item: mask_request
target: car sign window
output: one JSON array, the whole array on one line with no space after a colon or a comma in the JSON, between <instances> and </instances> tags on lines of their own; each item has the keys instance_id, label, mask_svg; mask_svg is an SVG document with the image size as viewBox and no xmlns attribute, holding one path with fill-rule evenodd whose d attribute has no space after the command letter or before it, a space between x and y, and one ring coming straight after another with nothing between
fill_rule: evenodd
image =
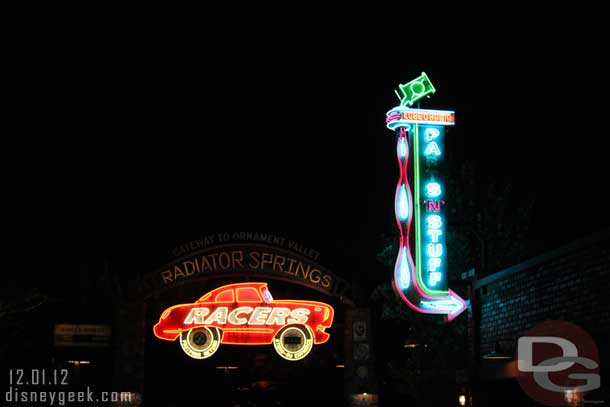
<instances>
[{"instance_id":1,"label":"car sign window","mask_svg":"<svg viewBox=\"0 0 610 407\"><path fill-rule=\"evenodd\" d=\"M270 292L267 288L263 288L262 291L263 299L266 300L264 301L269 303L273 302L273 298Z\"/></svg>"},{"instance_id":2,"label":"car sign window","mask_svg":"<svg viewBox=\"0 0 610 407\"><path fill-rule=\"evenodd\" d=\"M237 288L236 290L237 298L238 302L262 302L261 298L259 294L255 288L251 287L246 287L242 288Z\"/></svg>"},{"instance_id":3,"label":"car sign window","mask_svg":"<svg viewBox=\"0 0 610 407\"><path fill-rule=\"evenodd\" d=\"M217 302L234 302L235 300L234 295L234 291L231 289L220 292L216 297L215 300Z\"/></svg>"}]
</instances>

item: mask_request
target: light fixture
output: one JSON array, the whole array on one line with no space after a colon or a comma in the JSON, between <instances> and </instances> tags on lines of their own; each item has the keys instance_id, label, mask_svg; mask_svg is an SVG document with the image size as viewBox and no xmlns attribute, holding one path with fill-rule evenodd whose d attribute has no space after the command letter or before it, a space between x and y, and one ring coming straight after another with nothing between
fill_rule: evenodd
<instances>
[{"instance_id":1,"label":"light fixture","mask_svg":"<svg viewBox=\"0 0 610 407\"><path fill-rule=\"evenodd\" d=\"M512 360L513 356L510 354L504 351L499 341L498 341L494 344L494 348L492 352L484 355L481 357L486 360Z\"/></svg>"},{"instance_id":2,"label":"light fixture","mask_svg":"<svg viewBox=\"0 0 610 407\"><path fill-rule=\"evenodd\" d=\"M505 354L493 352L490 353L482 356L483 359L488 360L512 360L513 358L512 356Z\"/></svg>"},{"instance_id":3,"label":"light fixture","mask_svg":"<svg viewBox=\"0 0 610 407\"><path fill-rule=\"evenodd\" d=\"M466 396L464 395L460 395L459 398L459 405L461 406L465 406L466 404Z\"/></svg>"},{"instance_id":4,"label":"light fixture","mask_svg":"<svg viewBox=\"0 0 610 407\"><path fill-rule=\"evenodd\" d=\"M564 391L564 398L565 402L569 405L579 405L582 401L582 393L579 393L578 390L574 389L569 389Z\"/></svg>"},{"instance_id":5,"label":"light fixture","mask_svg":"<svg viewBox=\"0 0 610 407\"><path fill-rule=\"evenodd\" d=\"M429 346L426 344L422 344L414 342L410 342L410 341L403 344L404 348L408 348L411 349L421 347L427 348Z\"/></svg>"},{"instance_id":6,"label":"light fixture","mask_svg":"<svg viewBox=\"0 0 610 407\"><path fill-rule=\"evenodd\" d=\"M91 362L87 360L68 360L67 363L74 364L76 366L78 366L84 364L90 364Z\"/></svg>"}]
</instances>

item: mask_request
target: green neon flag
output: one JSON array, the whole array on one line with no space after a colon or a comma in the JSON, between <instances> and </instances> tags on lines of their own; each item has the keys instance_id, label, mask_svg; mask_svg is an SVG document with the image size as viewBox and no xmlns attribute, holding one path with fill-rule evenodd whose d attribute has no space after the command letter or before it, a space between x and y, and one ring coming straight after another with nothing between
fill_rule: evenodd
<instances>
[{"instance_id":1,"label":"green neon flag","mask_svg":"<svg viewBox=\"0 0 610 407\"><path fill-rule=\"evenodd\" d=\"M399 88L401 95L396 92L401 101L400 106L412 106L414 102L426 96L435 92L435 89L425 72L421 72L423 73L417 78L405 84L399 85Z\"/></svg>"}]
</instances>

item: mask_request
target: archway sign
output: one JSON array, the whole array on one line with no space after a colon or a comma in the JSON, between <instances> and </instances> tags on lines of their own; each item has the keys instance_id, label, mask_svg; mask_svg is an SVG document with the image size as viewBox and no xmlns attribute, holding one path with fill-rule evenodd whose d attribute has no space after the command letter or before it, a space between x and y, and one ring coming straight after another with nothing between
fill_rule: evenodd
<instances>
[{"instance_id":1,"label":"archway sign","mask_svg":"<svg viewBox=\"0 0 610 407\"><path fill-rule=\"evenodd\" d=\"M395 214L400 236L399 249L395 264L393 285L398 295L406 304L417 312L433 314L444 314L450 322L467 308L465 301L449 288L447 283L446 222L444 214L445 198L445 185L443 181L444 141L445 126L453 126L455 122L455 115L453 111L414 109L410 107L418 100L435 92L435 88L425 73L407 84L400 85L397 93L401 104L386 113L386 124L389 129L395 131L397 138L397 153L399 168L399 179L395 196ZM414 223L414 243L410 244L411 224ZM409 182L408 174L412 174L413 189ZM411 245L414 249L415 260L411 253Z\"/></svg>"},{"instance_id":2,"label":"archway sign","mask_svg":"<svg viewBox=\"0 0 610 407\"><path fill-rule=\"evenodd\" d=\"M306 298L284 297L280 291L272 293L269 289L269 280L276 280L305 287L334 298L332 304L345 306L344 317L347 322L355 309L350 283L318 263L320 253L294 240L271 234L256 232L226 232L203 236L180 245L172 251L173 258L166 264L129 282L126 301L120 305L113 331L122 345L116 349L114 381L118 387L142 393L145 380L145 353L147 332L151 329L157 338L178 342L183 351L191 357L198 359L210 357L221 344L242 345L269 344L279 356L290 361L303 360L316 346L326 343L331 332L326 332L333 322L334 310L332 305ZM196 297L177 299L176 303L165 303L173 298L170 294L163 302L170 307L149 319L147 308L163 294L179 287L190 284L204 288ZM211 280L219 280L219 284L199 284ZM350 365L346 363L346 372L352 373ZM353 359L346 352L346 362ZM352 332L346 329L345 338ZM152 327L147 325L152 321L156 324Z\"/></svg>"},{"instance_id":3,"label":"archway sign","mask_svg":"<svg viewBox=\"0 0 610 407\"><path fill-rule=\"evenodd\" d=\"M259 345L272 344L279 356L290 361L302 360L310 353L314 345L326 343L330 335L324 330L332 326L334 310L331 305L322 302L298 299L275 299L271 293L266 282L256 281L260 278L281 280L311 288L330 296L338 296L343 303L350 301L345 297L350 285L333 273L316 263L319 253L296 242L278 236L262 233L237 232L213 235L182 245L174 250L175 260L163 266L146 279L144 297L182 284L204 279L228 277L236 281L202 293L199 299L193 298L191 302L172 305L161 313L158 322L153 329L155 336L162 340L178 342L185 353L194 359L205 359L215 354L221 344L240 345Z\"/></svg>"},{"instance_id":4,"label":"archway sign","mask_svg":"<svg viewBox=\"0 0 610 407\"><path fill-rule=\"evenodd\" d=\"M173 250L174 259L157 270L143 276L137 283L137 296L147 298L180 285L213 278L240 277L250 281L265 279L278 280L304 286L330 296L338 297L341 302L351 303L351 285L344 279L317 263L319 252L307 247L296 241L272 234L252 232L229 232L210 235L186 243Z\"/></svg>"}]
</instances>

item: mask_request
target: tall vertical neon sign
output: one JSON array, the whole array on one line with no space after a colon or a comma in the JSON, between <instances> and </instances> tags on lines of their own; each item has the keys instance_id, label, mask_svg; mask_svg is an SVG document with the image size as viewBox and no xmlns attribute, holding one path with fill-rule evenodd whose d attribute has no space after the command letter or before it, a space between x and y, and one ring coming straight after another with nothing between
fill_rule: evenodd
<instances>
[{"instance_id":1,"label":"tall vertical neon sign","mask_svg":"<svg viewBox=\"0 0 610 407\"><path fill-rule=\"evenodd\" d=\"M444 126L425 125L415 125L414 145L415 155L415 188L416 248L416 265L419 270L418 276L421 276L419 283L425 293L447 295L447 267L445 239L446 235L444 209L445 197L442 166L444 147Z\"/></svg>"},{"instance_id":2,"label":"tall vertical neon sign","mask_svg":"<svg viewBox=\"0 0 610 407\"><path fill-rule=\"evenodd\" d=\"M395 212L399 235L399 248L394 270L394 286L401 299L414 310L424 313L445 314L449 322L466 309L465 301L448 287L447 272L446 221L444 213L445 199L445 187L443 176L444 146L445 126L456 124L454 112L433 110L411 109L403 106L411 105L417 100L435 91L426 74L422 73L420 77L416 79L418 92L404 92L414 86L400 85L402 96L400 106L394 108L387 113L386 120L387 127L396 132L399 176L395 197ZM413 193L407 176L412 172L413 179ZM414 242L410 241L412 223L414 227ZM411 253L411 243L414 244L415 262Z\"/></svg>"}]
</instances>

